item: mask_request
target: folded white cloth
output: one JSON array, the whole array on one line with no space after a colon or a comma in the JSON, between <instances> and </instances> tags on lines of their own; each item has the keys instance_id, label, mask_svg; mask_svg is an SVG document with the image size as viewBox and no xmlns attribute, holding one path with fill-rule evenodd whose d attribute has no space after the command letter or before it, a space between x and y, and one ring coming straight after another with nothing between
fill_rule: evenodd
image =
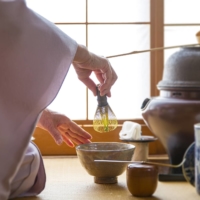
<instances>
[{"instance_id":1,"label":"folded white cloth","mask_svg":"<svg viewBox=\"0 0 200 200\"><path fill-rule=\"evenodd\" d=\"M125 121L123 124L122 128L119 134L121 140L136 140L141 139L141 125L137 123L129 121Z\"/></svg>"}]
</instances>

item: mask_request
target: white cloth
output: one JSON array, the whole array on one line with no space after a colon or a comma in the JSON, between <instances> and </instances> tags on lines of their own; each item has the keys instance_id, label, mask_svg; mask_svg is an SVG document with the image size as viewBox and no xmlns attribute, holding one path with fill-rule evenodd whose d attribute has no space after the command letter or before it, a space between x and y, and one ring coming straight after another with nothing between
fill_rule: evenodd
<instances>
[{"instance_id":1,"label":"white cloth","mask_svg":"<svg viewBox=\"0 0 200 200\"><path fill-rule=\"evenodd\" d=\"M122 126L122 128L119 134L121 140L137 140L141 139L141 125L137 123L129 121L125 121Z\"/></svg>"},{"instance_id":2,"label":"white cloth","mask_svg":"<svg viewBox=\"0 0 200 200\"><path fill-rule=\"evenodd\" d=\"M30 140L40 113L51 103L57 94L61 86L76 52L77 48L77 43L65 34L53 24L28 8L24 0L0 0L0 158L1 162L0 169L0 200L7 200L10 194L11 188L11 184L20 166L26 149Z\"/></svg>"}]
</instances>

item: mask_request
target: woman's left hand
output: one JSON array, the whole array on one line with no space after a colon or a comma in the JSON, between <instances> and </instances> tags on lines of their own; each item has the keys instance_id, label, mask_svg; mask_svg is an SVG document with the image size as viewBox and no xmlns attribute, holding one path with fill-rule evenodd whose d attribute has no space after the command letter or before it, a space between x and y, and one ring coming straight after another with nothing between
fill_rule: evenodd
<instances>
[{"instance_id":1,"label":"woman's left hand","mask_svg":"<svg viewBox=\"0 0 200 200\"><path fill-rule=\"evenodd\" d=\"M93 137L91 135L66 116L55 112L53 112L47 109L45 109L41 115L41 116L38 122L37 127L39 127L49 132L52 137L53 137L55 141L59 146L63 141L69 146L74 148L75 144L81 144L88 143L92 142L89 140Z\"/></svg>"}]
</instances>

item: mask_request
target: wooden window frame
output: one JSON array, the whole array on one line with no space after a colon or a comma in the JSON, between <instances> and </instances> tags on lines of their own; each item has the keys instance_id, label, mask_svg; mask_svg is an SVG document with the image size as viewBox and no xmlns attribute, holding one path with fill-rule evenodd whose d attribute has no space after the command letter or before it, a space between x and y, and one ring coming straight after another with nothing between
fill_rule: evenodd
<instances>
[{"instance_id":1,"label":"wooden window frame","mask_svg":"<svg viewBox=\"0 0 200 200\"><path fill-rule=\"evenodd\" d=\"M163 47L164 41L164 0L150 0L150 24L150 41L150 48ZM75 148L71 148L64 144L60 145L62 146L57 146L51 136L45 131L39 128L36 128L33 135L35 139L34 141L40 149L43 155L75 155L76 153ZM158 96L159 92L156 86L158 82L162 79L162 75L164 63L163 59L164 55L163 49L158 51L154 51L150 52L150 92L151 96ZM86 104L87 116L87 120L73 120L75 122L91 134L93 137L92 142L102 142L106 141L111 142L120 142L119 137L119 132L123 123L126 120L118 120L119 125L116 130L109 133L98 133L93 130L92 124L92 120L88 120L88 113L87 102ZM150 144L149 153L152 154L164 154L165 151L162 145L159 141ZM142 132L146 135L153 135L144 122L143 119L132 119L131 121L136 122L142 125ZM78 24L86 24L86 47L88 44L88 26L87 11L88 1L86 0L86 23L75 23ZM89 23L92 24L116 24L116 23ZM57 25L66 24L73 24L71 23L56 23ZM86 92L88 97L88 91L86 88ZM117 23L118 25L122 23Z\"/></svg>"}]
</instances>

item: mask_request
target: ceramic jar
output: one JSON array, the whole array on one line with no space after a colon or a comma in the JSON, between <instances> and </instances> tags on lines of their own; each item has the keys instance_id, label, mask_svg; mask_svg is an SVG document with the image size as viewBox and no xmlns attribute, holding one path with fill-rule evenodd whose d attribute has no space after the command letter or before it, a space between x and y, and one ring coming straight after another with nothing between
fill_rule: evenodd
<instances>
[{"instance_id":1,"label":"ceramic jar","mask_svg":"<svg viewBox=\"0 0 200 200\"><path fill-rule=\"evenodd\" d=\"M158 177L158 169L157 167L152 165L138 164L129 164L127 167L126 175L127 185L128 189L133 196L142 197L147 197L152 196L155 191L157 187Z\"/></svg>"}]
</instances>

